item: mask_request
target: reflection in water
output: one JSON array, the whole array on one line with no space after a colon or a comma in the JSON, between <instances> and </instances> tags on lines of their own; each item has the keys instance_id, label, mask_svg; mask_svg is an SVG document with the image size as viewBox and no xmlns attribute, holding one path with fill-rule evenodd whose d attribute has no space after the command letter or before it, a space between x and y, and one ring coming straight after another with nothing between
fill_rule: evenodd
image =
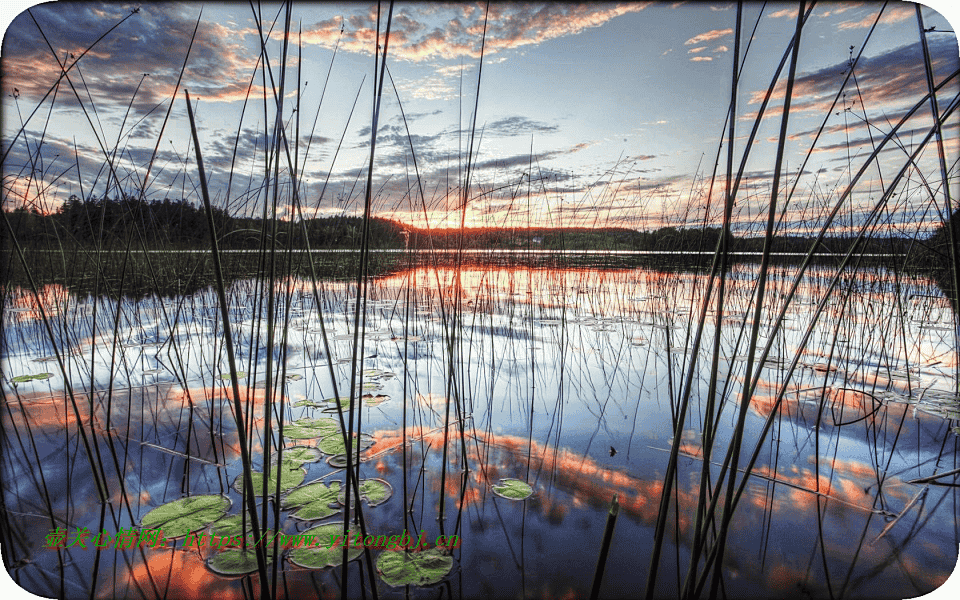
<instances>
[{"instance_id":1,"label":"reflection in water","mask_svg":"<svg viewBox=\"0 0 960 600\"><path fill-rule=\"evenodd\" d=\"M263 470L264 447L316 446L320 439L280 438L277 422L339 417L325 400L348 395L356 380L354 422L373 437L360 466L360 478L380 477L392 484L393 496L377 507L362 506L366 528L376 534L461 535L454 571L440 586L453 597L586 596L611 498L616 494L622 507L604 580L604 595L635 596L646 576L669 452L675 445L680 457L672 490L657 594L674 597L688 571L706 450L702 433L708 420L718 425L707 471L715 485L746 382L758 377L743 430L745 455L756 450L757 460L732 522L723 564L725 590L730 597L780 595L903 597L923 594L940 584L957 563L956 487L920 486L909 481L954 468L957 358L955 316L927 281L895 284L883 269L861 269L826 299L830 269L813 268L788 304L793 266L775 266L759 326L759 347L770 346L768 360L746 373L756 265L736 264L731 273L722 309L701 306L709 280L702 273L646 269L416 268L374 280L362 306L363 332L354 332L355 285L321 281L318 306L309 281L278 280L271 394L265 389L268 335L263 281L239 280L229 290L231 329L235 337L242 409L255 470ZM4 502L10 514L28 515L3 539L20 584L43 595L162 597L246 597L259 594L257 576L227 580L205 566L208 550L54 551L40 547L53 522L97 530L135 527L149 510L189 494L225 494L238 515L242 499L231 486L242 470L232 394L216 297L208 290L173 298L132 301L76 297L50 286L40 298L56 334L52 343L40 320L35 298L20 290L9 291L4 318ZM334 597L340 592L340 569L302 570L280 557L278 595ZM531 499L513 503L490 492L501 478L519 478L535 488ZM344 481L343 472L310 452L305 481ZM267 501L267 525L290 534L311 527L281 511L278 524ZM692 410L678 429L674 420L688 374ZM365 563L349 569L353 594L366 584ZM107 482L107 502L100 504L93 479L95 471ZM60 584L61 564L75 565L78 576ZM700 348L692 344L702 310L706 319ZM81 427L94 445L89 460L80 444ZM64 371L51 356L55 347L64 355ZM354 336L363 343L353 368ZM75 409L64 389L68 380L74 391ZM13 378L49 372L48 379ZM718 412L705 413L712 396Z\"/></svg>"}]
</instances>

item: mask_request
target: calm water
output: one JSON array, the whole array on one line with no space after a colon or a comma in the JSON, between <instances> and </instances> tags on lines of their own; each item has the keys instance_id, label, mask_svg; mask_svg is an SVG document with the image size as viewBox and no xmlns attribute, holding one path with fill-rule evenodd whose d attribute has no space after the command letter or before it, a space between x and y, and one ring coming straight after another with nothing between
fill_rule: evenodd
<instances>
[{"instance_id":1,"label":"calm water","mask_svg":"<svg viewBox=\"0 0 960 600\"><path fill-rule=\"evenodd\" d=\"M372 281L362 308L360 408L355 412L367 439L360 477L387 480L394 492L384 504L363 507L367 531L387 535L410 531L461 536L451 573L438 585L410 589L417 596L543 597L588 596L611 499L618 494L620 509L602 587L603 597L633 597L645 587L667 460L674 443L681 453L657 583L657 596L674 597L687 574L703 458L703 420L716 419L720 431L711 461L723 460L745 383L757 266L740 263L727 278L721 315L713 292L698 353L691 350L709 279L700 273L646 269L416 268ZM773 267L757 340L771 349L747 412L741 468L757 448L759 458L734 517L722 568L727 596L914 597L938 587L955 568L960 537L957 488L909 481L957 468L957 319L949 304L930 282L896 278L880 268L850 272L829 292L831 269L809 271L778 328L773 326L788 297L794 266ZM212 550L157 549L47 550L43 544L53 525L109 532L136 526L151 509L186 495L221 494L232 500L228 515L240 512L241 496L232 487L241 465L219 306L211 289L189 296L117 302L47 286L41 297L52 326L52 342L30 293L14 289L5 302L3 488L8 518L17 518L4 545L19 585L42 596L210 598L252 595L251 577L221 577L206 567ZM263 280L236 281L227 294L255 469L262 469L267 412L276 445L278 423L325 416L322 401L350 390L357 291L353 283L321 281L318 307L309 282L278 280L275 343L274 403L266 410L267 296ZM279 595L338 595L341 569L304 570L281 558ZM503 477L527 481L535 493L525 501L506 500L490 490ZM345 478L323 458L302 465L304 483ZM95 462L103 465L109 498L101 504L78 425L83 425ZM691 374L690 411L674 441L675 416L687 375ZM351 595L361 597L366 567L359 560L350 564ZM322 523L297 520L284 510L279 525L288 534ZM711 365L716 362L718 408L707 414ZM376 580L381 597L402 597L405 593ZM283 439L285 447L317 445L317 439ZM14 376L52 373L52 377L13 384ZM53 355L55 348L64 356L66 379ZM64 398L67 380L77 405Z\"/></svg>"}]
</instances>

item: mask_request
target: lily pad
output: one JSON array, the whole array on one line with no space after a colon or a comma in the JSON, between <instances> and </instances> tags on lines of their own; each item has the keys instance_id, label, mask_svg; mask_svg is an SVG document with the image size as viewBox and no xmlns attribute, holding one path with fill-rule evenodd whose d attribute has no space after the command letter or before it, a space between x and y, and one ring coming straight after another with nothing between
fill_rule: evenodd
<instances>
[{"instance_id":1,"label":"lily pad","mask_svg":"<svg viewBox=\"0 0 960 600\"><path fill-rule=\"evenodd\" d=\"M227 381L231 380L231 375L228 371L220 374L220 379ZM241 379L246 377L246 372L238 371L237 374L237 379Z\"/></svg>"},{"instance_id":2,"label":"lily pad","mask_svg":"<svg viewBox=\"0 0 960 600\"><path fill-rule=\"evenodd\" d=\"M303 375L296 373L292 373L294 374L287 374L286 377L289 381L298 381L302 379L303 379Z\"/></svg>"},{"instance_id":3,"label":"lily pad","mask_svg":"<svg viewBox=\"0 0 960 600\"><path fill-rule=\"evenodd\" d=\"M394 587L406 585L426 586L438 583L452 570L453 558L436 548L419 552L397 551L387 551L380 554L377 560L377 569L385 583Z\"/></svg>"},{"instance_id":4,"label":"lily pad","mask_svg":"<svg viewBox=\"0 0 960 600\"><path fill-rule=\"evenodd\" d=\"M161 529L165 538L169 539L178 538L201 529L221 518L231 506L231 502L229 498L219 495L200 495L182 498L165 504L150 511L141 519L140 529Z\"/></svg>"},{"instance_id":5,"label":"lily pad","mask_svg":"<svg viewBox=\"0 0 960 600\"><path fill-rule=\"evenodd\" d=\"M377 478L373 478L360 481L359 492L360 497L366 501L372 507L386 502L393 495L393 488L387 481ZM341 504L345 504L345 490L342 490L338 496L338 500Z\"/></svg>"},{"instance_id":6,"label":"lily pad","mask_svg":"<svg viewBox=\"0 0 960 600\"><path fill-rule=\"evenodd\" d=\"M332 481L328 487L322 480L293 490L283 499L282 506L284 510L299 508L292 517L303 520L317 520L331 516L339 512L339 505L331 508L330 504L336 504L340 489L340 481Z\"/></svg>"},{"instance_id":7,"label":"lily pad","mask_svg":"<svg viewBox=\"0 0 960 600\"><path fill-rule=\"evenodd\" d=\"M326 404L321 402L316 401L311 399L303 398L293 403L292 407L299 407L303 406L315 408L321 408L326 406Z\"/></svg>"},{"instance_id":8,"label":"lily pad","mask_svg":"<svg viewBox=\"0 0 960 600\"><path fill-rule=\"evenodd\" d=\"M237 514L225 516L211 525L210 531L212 536L221 537L235 537L243 535L249 542L253 533L249 515L246 519L246 528L245 532L241 532L243 517L245 515ZM261 538L267 541L272 540L276 534L272 529L265 532L261 531Z\"/></svg>"},{"instance_id":9,"label":"lily pad","mask_svg":"<svg viewBox=\"0 0 960 600\"><path fill-rule=\"evenodd\" d=\"M11 380L12 383L22 383L35 380L44 380L48 379L53 376L53 373L46 372L32 375L24 375L13 377Z\"/></svg>"},{"instance_id":10,"label":"lily pad","mask_svg":"<svg viewBox=\"0 0 960 600\"><path fill-rule=\"evenodd\" d=\"M284 461L279 468L274 467L271 471L268 483L268 494L272 495L275 491L277 487L277 480L279 472L280 488L281 493L299 485L305 477L306 473L298 463ZM254 495L261 495L263 490L263 472L252 472L251 475L254 491ZM236 491L243 494L243 474L240 474L235 480L233 486Z\"/></svg>"},{"instance_id":11,"label":"lily pad","mask_svg":"<svg viewBox=\"0 0 960 600\"><path fill-rule=\"evenodd\" d=\"M298 566L310 569L319 569L342 564L343 545L339 544L334 547L330 547L331 535L339 539L343 532L343 522L336 522L318 526L307 530L302 533L303 537L315 536L316 542L311 547L293 549L287 556L289 561ZM348 560L353 560L362 554L364 548L351 546L348 550ZM347 540L351 537L352 532L348 532Z\"/></svg>"},{"instance_id":12,"label":"lily pad","mask_svg":"<svg viewBox=\"0 0 960 600\"><path fill-rule=\"evenodd\" d=\"M365 405L369 407L373 407L378 406L391 398L387 395L376 394L378 395L371 394L367 394L362 397Z\"/></svg>"},{"instance_id":13,"label":"lily pad","mask_svg":"<svg viewBox=\"0 0 960 600\"><path fill-rule=\"evenodd\" d=\"M256 552L252 547L245 549L229 549L215 554L206 561L207 567L212 571L220 575L227 576L236 576L245 575L257 571L258 567L257 561ZM271 552L267 552L267 564L270 563Z\"/></svg>"},{"instance_id":14,"label":"lily pad","mask_svg":"<svg viewBox=\"0 0 960 600\"><path fill-rule=\"evenodd\" d=\"M302 464L319 461L323 455L320 450L312 446L296 446L284 449L283 456L284 462Z\"/></svg>"},{"instance_id":15,"label":"lily pad","mask_svg":"<svg viewBox=\"0 0 960 600\"><path fill-rule=\"evenodd\" d=\"M347 464L347 455L345 454L336 455L330 456L327 460L328 465L335 468L341 469L346 468Z\"/></svg>"},{"instance_id":16,"label":"lily pad","mask_svg":"<svg viewBox=\"0 0 960 600\"><path fill-rule=\"evenodd\" d=\"M332 397L324 399L323 402L328 405L334 407L338 404L345 408L349 406L350 402L350 396L343 396L341 397Z\"/></svg>"},{"instance_id":17,"label":"lily pad","mask_svg":"<svg viewBox=\"0 0 960 600\"><path fill-rule=\"evenodd\" d=\"M332 455L346 454L347 450L343 440L343 435L339 433L332 435L323 438L316 446L325 454ZM355 441L352 445L359 452L369 447L373 444L373 439L366 435L361 436L359 444Z\"/></svg>"},{"instance_id":18,"label":"lily pad","mask_svg":"<svg viewBox=\"0 0 960 600\"><path fill-rule=\"evenodd\" d=\"M522 480L510 478L505 478L500 480L499 484L492 487L493 492L498 496L510 500L524 500L532 495L533 491L532 487Z\"/></svg>"},{"instance_id":19,"label":"lily pad","mask_svg":"<svg viewBox=\"0 0 960 600\"><path fill-rule=\"evenodd\" d=\"M340 432L339 424L334 420L329 418L320 418L316 419L308 418L302 418L284 426L284 436L293 439L310 439L324 437Z\"/></svg>"}]
</instances>

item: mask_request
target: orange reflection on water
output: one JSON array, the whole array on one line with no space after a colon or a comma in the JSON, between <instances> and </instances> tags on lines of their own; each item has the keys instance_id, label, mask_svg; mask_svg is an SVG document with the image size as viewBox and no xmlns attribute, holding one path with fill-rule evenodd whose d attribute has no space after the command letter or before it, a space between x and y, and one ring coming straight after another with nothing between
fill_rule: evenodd
<instances>
[{"instance_id":1,"label":"orange reflection on water","mask_svg":"<svg viewBox=\"0 0 960 600\"><path fill-rule=\"evenodd\" d=\"M8 297L6 310L18 321L40 320L44 313L48 318L59 315L68 307L70 301L74 299L67 288L59 284L48 284L39 288L37 296L28 290L15 289Z\"/></svg>"}]
</instances>

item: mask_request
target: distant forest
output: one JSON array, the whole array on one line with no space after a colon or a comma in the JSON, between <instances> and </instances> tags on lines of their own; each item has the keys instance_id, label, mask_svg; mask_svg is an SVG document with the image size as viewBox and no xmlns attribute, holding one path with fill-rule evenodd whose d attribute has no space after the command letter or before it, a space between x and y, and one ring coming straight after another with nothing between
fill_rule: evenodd
<instances>
[{"instance_id":1,"label":"distant forest","mask_svg":"<svg viewBox=\"0 0 960 600\"><path fill-rule=\"evenodd\" d=\"M133 195L118 199L92 197L84 200L72 195L54 214L46 215L20 208L7 214L16 239L26 248L95 247L110 249L124 248L128 240L133 239L132 249L140 248L139 236L148 249L207 249L210 245L207 218L203 209L188 201L167 199L142 202ZM385 218L372 218L368 226L371 248L455 249L459 248L605 250L713 252L722 232L718 227L698 228L663 227L649 233L626 228L477 228L462 230L421 230ZM303 224L280 220L264 228L262 219L230 216L225 210L214 208L219 246L224 249L257 249L270 242L263 232L275 230L277 247L325 249L336 248L347 249L359 247L364 224L362 217L340 216L306 219ZM951 254L946 229L942 227L928 239L900 237L877 237L863 241L858 252L878 254L908 254L935 263L946 263ZM779 236L773 242L773 252L807 253L815 238L802 236ZM832 237L824 240L819 252L826 254L846 253L856 239L852 237ZM731 241L732 252L760 252L763 248L762 237L735 237Z\"/></svg>"}]
</instances>

